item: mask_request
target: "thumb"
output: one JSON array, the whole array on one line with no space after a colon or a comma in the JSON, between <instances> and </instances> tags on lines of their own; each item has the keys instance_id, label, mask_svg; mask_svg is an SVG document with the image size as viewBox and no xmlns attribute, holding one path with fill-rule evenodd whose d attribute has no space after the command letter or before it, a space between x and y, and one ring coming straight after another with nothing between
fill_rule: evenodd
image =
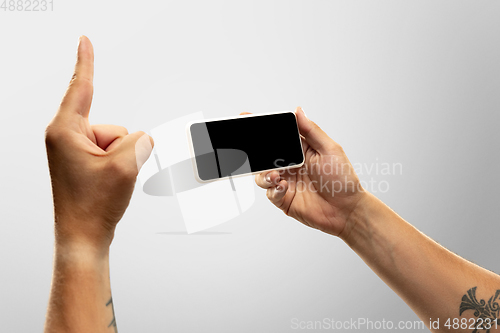
<instances>
[{"instance_id":1,"label":"thumb","mask_svg":"<svg viewBox=\"0 0 500 333\"><path fill-rule=\"evenodd\" d=\"M126 165L129 168L137 170L139 172L144 163L148 160L152 151L154 144L153 139L148 135L141 131L139 131L125 136L116 148L113 149L114 154L120 155L120 161Z\"/></svg>"},{"instance_id":2,"label":"thumb","mask_svg":"<svg viewBox=\"0 0 500 333\"><path fill-rule=\"evenodd\" d=\"M297 119L300 134L304 137L307 143L315 150L321 153L328 153L334 146L338 145L335 141L330 138L321 128L307 117L301 107L297 107L295 112Z\"/></svg>"},{"instance_id":3,"label":"thumb","mask_svg":"<svg viewBox=\"0 0 500 333\"><path fill-rule=\"evenodd\" d=\"M69 86L61 103L58 113L65 118L73 119L76 115L88 117L91 105L93 94L94 59L93 47L89 39L85 36L81 36L79 40L77 55L77 59L73 76L70 82Z\"/></svg>"}]
</instances>

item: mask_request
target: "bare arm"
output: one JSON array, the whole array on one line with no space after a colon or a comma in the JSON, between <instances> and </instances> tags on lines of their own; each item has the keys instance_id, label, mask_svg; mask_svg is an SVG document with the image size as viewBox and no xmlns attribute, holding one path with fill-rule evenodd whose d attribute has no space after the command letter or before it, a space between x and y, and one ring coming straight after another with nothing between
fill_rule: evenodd
<instances>
[{"instance_id":1,"label":"bare arm","mask_svg":"<svg viewBox=\"0 0 500 333\"><path fill-rule=\"evenodd\" d=\"M117 332L111 293L109 274L109 251L100 252L84 244L70 244L66 245L56 244L54 263L54 270L51 295L49 305L46 324L46 332L85 332L90 330L94 332Z\"/></svg>"},{"instance_id":2,"label":"bare arm","mask_svg":"<svg viewBox=\"0 0 500 333\"><path fill-rule=\"evenodd\" d=\"M500 327L500 323L495 322L499 316L498 305L494 305L498 299L497 291L500 287L500 277L493 273L466 260L444 248L409 224L373 195L368 194L350 216L349 229L344 236L344 240L387 285L391 287L414 311L427 326L433 321L432 330L436 332L463 331L471 333L473 327L493 328ZM492 304L487 303L491 297ZM481 305L481 299L486 301ZM444 326L448 322L449 326Z\"/></svg>"},{"instance_id":3,"label":"bare arm","mask_svg":"<svg viewBox=\"0 0 500 333\"><path fill-rule=\"evenodd\" d=\"M460 331L471 332L475 328L483 328L500 326L496 321L499 317L500 277L495 274L464 259L442 247L403 219L377 198L363 189L356 174L341 146L328 137L319 127L307 118L301 108L297 108L296 114L303 141L306 162L302 168L281 172L274 171L258 175L255 180L259 186L266 189L269 200L288 215L309 226L339 237L359 255L375 273L405 301L431 330L438 332ZM437 318L440 324L429 327Z\"/></svg>"},{"instance_id":4,"label":"bare arm","mask_svg":"<svg viewBox=\"0 0 500 333\"><path fill-rule=\"evenodd\" d=\"M46 145L53 192L55 227L55 249L53 278L45 328L45 333L74 332L116 332L116 324L111 293L109 274L109 248L113 239L115 228L128 206L134 187L138 171L149 155L152 149L153 140L142 132L129 134L125 128L112 125L90 125L88 118L93 96L93 48L87 37L81 37L79 45L75 73L58 111L46 130Z\"/></svg>"}]
</instances>

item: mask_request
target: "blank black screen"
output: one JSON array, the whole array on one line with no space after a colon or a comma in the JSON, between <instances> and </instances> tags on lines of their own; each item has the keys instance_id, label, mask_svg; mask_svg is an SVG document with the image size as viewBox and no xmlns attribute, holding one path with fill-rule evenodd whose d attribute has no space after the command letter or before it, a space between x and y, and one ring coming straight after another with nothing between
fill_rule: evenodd
<instances>
[{"instance_id":1,"label":"blank black screen","mask_svg":"<svg viewBox=\"0 0 500 333\"><path fill-rule=\"evenodd\" d=\"M303 163L303 154L295 115L290 112L276 114L248 117L191 124L190 130L199 178L203 180L212 180L229 176L272 169L299 164ZM237 170L248 159L250 169Z\"/></svg>"}]
</instances>

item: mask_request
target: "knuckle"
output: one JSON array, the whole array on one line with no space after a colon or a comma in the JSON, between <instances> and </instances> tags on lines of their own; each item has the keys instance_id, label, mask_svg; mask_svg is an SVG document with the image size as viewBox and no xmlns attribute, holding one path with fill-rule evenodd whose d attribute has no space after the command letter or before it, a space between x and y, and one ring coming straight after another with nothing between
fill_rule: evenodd
<instances>
[{"instance_id":1,"label":"knuckle","mask_svg":"<svg viewBox=\"0 0 500 333\"><path fill-rule=\"evenodd\" d=\"M67 136L66 132L65 131L53 126L54 125L48 125L45 130L44 136L46 145L49 147L51 147L62 141L64 141Z\"/></svg>"},{"instance_id":2,"label":"knuckle","mask_svg":"<svg viewBox=\"0 0 500 333\"><path fill-rule=\"evenodd\" d=\"M51 127L50 125L48 126L47 126L44 132L44 137L46 144L52 143L54 139L54 131Z\"/></svg>"},{"instance_id":3,"label":"knuckle","mask_svg":"<svg viewBox=\"0 0 500 333\"><path fill-rule=\"evenodd\" d=\"M74 89L78 91L82 94L84 93L88 94L92 94L93 92L93 83L90 79L75 75L74 73L69 84L69 88Z\"/></svg>"},{"instance_id":4,"label":"knuckle","mask_svg":"<svg viewBox=\"0 0 500 333\"><path fill-rule=\"evenodd\" d=\"M78 85L93 86L93 83L91 79L81 75L79 75L76 73L74 73L71 78L70 83L71 86L73 84Z\"/></svg>"}]
</instances>

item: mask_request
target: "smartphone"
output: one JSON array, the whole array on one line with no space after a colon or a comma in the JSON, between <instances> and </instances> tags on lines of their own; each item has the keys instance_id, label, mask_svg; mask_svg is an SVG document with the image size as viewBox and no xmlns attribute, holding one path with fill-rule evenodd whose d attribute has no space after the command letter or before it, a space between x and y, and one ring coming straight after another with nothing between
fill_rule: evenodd
<instances>
[{"instance_id":1,"label":"smartphone","mask_svg":"<svg viewBox=\"0 0 500 333\"><path fill-rule=\"evenodd\" d=\"M303 166L304 156L296 118L295 114L291 111L283 111L274 113L245 115L232 118L214 119L188 123L187 128L195 175L198 181L205 182L237 176L261 173L265 171L286 169Z\"/></svg>"}]
</instances>

